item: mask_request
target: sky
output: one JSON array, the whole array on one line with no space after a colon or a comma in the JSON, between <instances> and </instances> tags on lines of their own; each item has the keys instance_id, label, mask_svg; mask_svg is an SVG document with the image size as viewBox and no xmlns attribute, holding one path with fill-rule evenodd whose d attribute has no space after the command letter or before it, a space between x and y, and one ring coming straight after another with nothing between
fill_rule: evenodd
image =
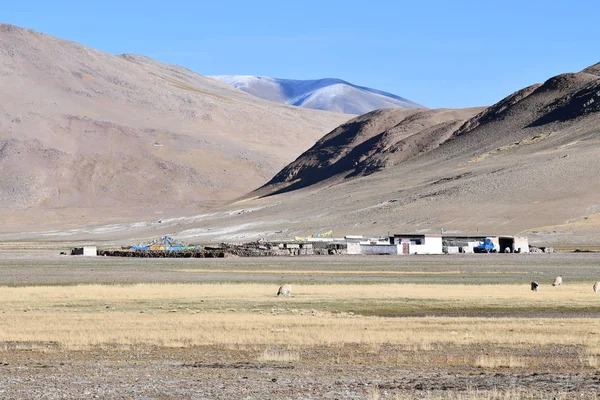
<instances>
[{"instance_id":1,"label":"sky","mask_svg":"<svg viewBox=\"0 0 600 400\"><path fill-rule=\"evenodd\" d=\"M105 0L98 2L72 1L22 0L3 3L0 12L0 22L26 27L114 54L131 53L144 55L167 63L181 65L203 75L255 75L294 79L340 78L356 84L390 92L431 108L448 108L490 105L517 90L564 72L575 72L600 61L599 24L600 0L561 1L551 0L504 0L452 1L446 0L396 1L312 0L295 1L269 0L237 1L175 0L167 1Z\"/></svg>"}]
</instances>

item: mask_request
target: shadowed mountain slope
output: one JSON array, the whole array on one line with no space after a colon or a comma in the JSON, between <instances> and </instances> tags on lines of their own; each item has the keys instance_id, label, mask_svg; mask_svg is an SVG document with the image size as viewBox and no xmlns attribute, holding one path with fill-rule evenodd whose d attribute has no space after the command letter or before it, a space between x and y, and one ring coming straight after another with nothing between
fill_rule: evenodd
<instances>
[{"instance_id":1,"label":"shadowed mountain slope","mask_svg":"<svg viewBox=\"0 0 600 400\"><path fill-rule=\"evenodd\" d=\"M542 84L536 84L516 92L490 107L455 110L378 110L355 118L337 128L320 140L311 148L282 170L257 193L288 191L325 181L371 174L388 168L399 167L408 160L420 157L442 145L435 157L462 157L472 155L530 139L533 133L545 129L532 129L546 127L551 130L556 122L567 123L556 127L561 129L590 118L589 130L596 129L592 122L600 109L600 78L596 64L579 73L563 74L552 78ZM541 133L541 139L551 133Z\"/></svg>"},{"instance_id":2,"label":"shadowed mountain slope","mask_svg":"<svg viewBox=\"0 0 600 400\"><path fill-rule=\"evenodd\" d=\"M146 57L131 55L113 56L81 45L10 25L0 23L0 211L5 210L18 223L15 211L26 210L27 218L35 221L36 210L44 210L44 218L93 213L99 221L111 214L130 217L136 213L141 216L157 211L214 204L234 198L263 183L325 133L348 119L345 115L274 104L254 97L182 67L164 64Z\"/></svg>"},{"instance_id":3,"label":"shadowed mountain slope","mask_svg":"<svg viewBox=\"0 0 600 400\"><path fill-rule=\"evenodd\" d=\"M370 174L401 163L437 147L451 136L453 132L483 108L471 108L459 110L446 109L430 110L411 110L389 109L377 110L353 119L337 128L320 140L310 149L276 175L264 188L253 194L258 194L272 191L276 193L293 190L327 180L349 178Z\"/></svg>"},{"instance_id":4,"label":"shadowed mountain slope","mask_svg":"<svg viewBox=\"0 0 600 400\"><path fill-rule=\"evenodd\" d=\"M402 108L411 109L424 107L411 101L393 94L374 89L355 85L339 79L330 78L314 80L301 80L279 79L267 77L251 76L222 75L211 77L253 95L271 101L309 108L354 114L363 114L377 109L388 108Z\"/></svg>"}]
</instances>

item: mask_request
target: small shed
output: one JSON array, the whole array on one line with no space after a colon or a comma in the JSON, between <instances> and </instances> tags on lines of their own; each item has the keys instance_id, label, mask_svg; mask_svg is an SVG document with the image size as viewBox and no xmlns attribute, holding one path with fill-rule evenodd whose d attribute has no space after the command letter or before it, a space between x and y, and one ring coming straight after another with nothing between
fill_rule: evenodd
<instances>
[{"instance_id":1,"label":"small shed","mask_svg":"<svg viewBox=\"0 0 600 400\"><path fill-rule=\"evenodd\" d=\"M71 253L72 255L93 256L97 256L97 247L95 246L85 246L78 248L74 248Z\"/></svg>"}]
</instances>

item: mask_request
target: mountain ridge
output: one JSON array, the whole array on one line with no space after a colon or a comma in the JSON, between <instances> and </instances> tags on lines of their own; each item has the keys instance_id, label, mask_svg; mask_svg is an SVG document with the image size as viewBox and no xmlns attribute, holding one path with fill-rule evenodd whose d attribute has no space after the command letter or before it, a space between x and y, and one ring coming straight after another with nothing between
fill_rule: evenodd
<instances>
[{"instance_id":1,"label":"mountain ridge","mask_svg":"<svg viewBox=\"0 0 600 400\"><path fill-rule=\"evenodd\" d=\"M270 190L269 186L275 188L273 194L294 190L331 179L344 179L369 175L407 160L436 147L448 139L455 130L471 117L483 110L483 107L466 109L408 110L390 109L376 110L353 119L332 131L276 175L263 187L252 193L253 196Z\"/></svg>"},{"instance_id":2,"label":"mountain ridge","mask_svg":"<svg viewBox=\"0 0 600 400\"><path fill-rule=\"evenodd\" d=\"M228 84L238 89L267 100L303 107L354 114L363 114L380 108L426 108L405 98L383 91L353 84L339 78L328 78L309 80L284 79L249 75L215 75L210 77Z\"/></svg>"},{"instance_id":3,"label":"mountain ridge","mask_svg":"<svg viewBox=\"0 0 600 400\"><path fill-rule=\"evenodd\" d=\"M271 186L293 185L285 190L290 190L330 179L342 173L344 179L360 175L368 175L383 169L396 166L407 160L435 149L461 137L472 136L478 139L461 141L463 152L469 149L479 153L486 144L493 143L498 147L509 144L507 140L525 140L522 131L552 123L575 120L600 111L600 75L588 73L595 68L597 64L578 73L568 73L555 76L540 84L535 84L517 91L489 107L454 110L443 109L431 110L379 110L354 118L326 135L312 147L281 171L257 193L264 193ZM416 140L412 150L405 148L407 137L403 136L407 131L414 141L418 135L423 135L430 130L441 129L439 137L427 135L427 140ZM342 156L353 154L352 158L341 165L336 165ZM433 119L453 112L456 119ZM401 157L393 155L399 151L405 151ZM281 188L274 191L279 194ZM467 147L465 142L471 142ZM397 134L392 133L396 128ZM348 142L340 141L345 138Z\"/></svg>"}]
</instances>

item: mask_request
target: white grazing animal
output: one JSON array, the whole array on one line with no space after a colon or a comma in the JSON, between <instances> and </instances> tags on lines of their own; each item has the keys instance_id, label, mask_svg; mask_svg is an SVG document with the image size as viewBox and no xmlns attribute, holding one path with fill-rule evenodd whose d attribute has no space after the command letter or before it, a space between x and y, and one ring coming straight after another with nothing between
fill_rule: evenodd
<instances>
[{"instance_id":1,"label":"white grazing animal","mask_svg":"<svg viewBox=\"0 0 600 400\"><path fill-rule=\"evenodd\" d=\"M593 285L593 289L595 293L600 293L600 282L597 282Z\"/></svg>"},{"instance_id":2,"label":"white grazing animal","mask_svg":"<svg viewBox=\"0 0 600 400\"><path fill-rule=\"evenodd\" d=\"M282 295L287 296L291 296L291 290L292 292L291 284L287 284L283 285L278 289L277 296Z\"/></svg>"},{"instance_id":3,"label":"white grazing animal","mask_svg":"<svg viewBox=\"0 0 600 400\"><path fill-rule=\"evenodd\" d=\"M552 286L560 286L562 283L562 278L563 277L559 276L555 278L553 283Z\"/></svg>"}]
</instances>

